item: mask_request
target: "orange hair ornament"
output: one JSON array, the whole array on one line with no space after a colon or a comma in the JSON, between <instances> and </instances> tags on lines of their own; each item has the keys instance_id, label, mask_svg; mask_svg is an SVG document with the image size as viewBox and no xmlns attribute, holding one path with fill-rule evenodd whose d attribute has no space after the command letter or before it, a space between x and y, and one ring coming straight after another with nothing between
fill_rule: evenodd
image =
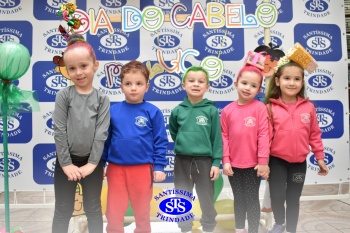
<instances>
[{"instance_id":1,"label":"orange hair ornament","mask_svg":"<svg viewBox=\"0 0 350 233\"><path fill-rule=\"evenodd\" d=\"M285 56L281 58L278 62L276 67L275 68L275 74L278 70L278 69L282 67L291 61L291 60L298 64L310 73L312 73L318 66L317 62L316 61L299 42L295 43L293 47L289 49Z\"/></svg>"}]
</instances>

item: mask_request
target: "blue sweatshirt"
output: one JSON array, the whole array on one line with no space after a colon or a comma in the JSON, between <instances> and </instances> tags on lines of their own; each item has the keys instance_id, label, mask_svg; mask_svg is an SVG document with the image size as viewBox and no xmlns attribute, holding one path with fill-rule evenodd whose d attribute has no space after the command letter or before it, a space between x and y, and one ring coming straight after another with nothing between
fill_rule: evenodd
<instances>
[{"instance_id":1,"label":"blue sweatshirt","mask_svg":"<svg viewBox=\"0 0 350 233\"><path fill-rule=\"evenodd\" d=\"M154 171L164 171L164 167L167 165L166 152L168 144L168 140L165 128L164 117L160 110L154 105L144 101L144 102L137 104L130 104L125 101L122 101L111 106L110 111L111 119L108 137L105 143L102 159L105 162L121 165L129 165L154 164Z\"/></svg>"}]
</instances>

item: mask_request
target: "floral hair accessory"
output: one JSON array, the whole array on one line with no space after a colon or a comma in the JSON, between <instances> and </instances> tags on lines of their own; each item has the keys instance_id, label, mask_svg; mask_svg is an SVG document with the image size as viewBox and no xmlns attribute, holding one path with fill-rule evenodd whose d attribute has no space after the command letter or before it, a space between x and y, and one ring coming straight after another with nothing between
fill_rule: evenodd
<instances>
[{"instance_id":1,"label":"floral hair accessory","mask_svg":"<svg viewBox=\"0 0 350 233\"><path fill-rule=\"evenodd\" d=\"M59 28L59 30L63 37L67 38L69 37L69 33L74 33L74 30L79 29L82 24L82 22L77 18L73 16L73 15L78 7L74 4L72 3L68 3L61 5L60 9L57 13L57 15L62 17L63 20L67 22L68 27L67 29L60 25Z\"/></svg>"},{"instance_id":2,"label":"floral hair accessory","mask_svg":"<svg viewBox=\"0 0 350 233\"><path fill-rule=\"evenodd\" d=\"M295 43L293 47L289 49L286 55L279 60L276 67L275 68L275 73L277 73L278 69L282 67L291 61L291 60L295 62L310 73L312 73L318 66L316 61L299 42Z\"/></svg>"},{"instance_id":3,"label":"floral hair accessory","mask_svg":"<svg viewBox=\"0 0 350 233\"><path fill-rule=\"evenodd\" d=\"M257 53L250 51L249 51L247 56L245 60L245 65L251 65L256 67L262 71L264 69L264 65L266 57L264 53Z\"/></svg>"}]
</instances>

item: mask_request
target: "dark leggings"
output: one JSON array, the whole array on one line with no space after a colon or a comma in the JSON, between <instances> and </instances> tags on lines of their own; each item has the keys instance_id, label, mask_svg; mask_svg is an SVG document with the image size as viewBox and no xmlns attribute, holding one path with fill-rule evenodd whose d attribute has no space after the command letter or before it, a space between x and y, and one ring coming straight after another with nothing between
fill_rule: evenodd
<instances>
[{"instance_id":1,"label":"dark leggings","mask_svg":"<svg viewBox=\"0 0 350 233\"><path fill-rule=\"evenodd\" d=\"M290 163L282 159L272 156L270 156L269 164L270 170L269 180L271 203L272 208L276 224L280 225L286 223L286 231L291 232L296 232L297 225L299 213L299 208L300 198L304 184L306 172L306 161L299 163ZM285 201L286 203L286 210L285 207Z\"/></svg>"},{"instance_id":2,"label":"dark leggings","mask_svg":"<svg viewBox=\"0 0 350 233\"><path fill-rule=\"evenodd\" d=\"M75 196L77 184L78 181L69 181L62 169L57 159L56 160L54 179L55 203L55 208L52 229L52 233L67 233L70 219L74 210ZM89 232L98 233L103 233L103 222L101 208L101 202L100 198L103 180L103 166L101 161L93 172L86 177L80 180L84 200L83 203L85 213L87 217ZM76 157L71 159L76 166L80 167L86 164L89 159L86 157Z\"/></svg>"},{"instance_id":3,"label":"dark leggings","mask_svg":"<svg viewBox=\"0 0 350 233\"><path fill-rule=\"evenodd\" d=\"M259 224L260 220L260 213L259 190L260 186L261 178L257 176L257 171L252 168L243 168L245 169L237 168L232 168L234 173L233 176L228 176L233 193L234 197L234 210L236 225L236 229L241 229L245 228L245 221L247 215L248 223L249 233L258 233Z\"/></svg>"}]
</instances>

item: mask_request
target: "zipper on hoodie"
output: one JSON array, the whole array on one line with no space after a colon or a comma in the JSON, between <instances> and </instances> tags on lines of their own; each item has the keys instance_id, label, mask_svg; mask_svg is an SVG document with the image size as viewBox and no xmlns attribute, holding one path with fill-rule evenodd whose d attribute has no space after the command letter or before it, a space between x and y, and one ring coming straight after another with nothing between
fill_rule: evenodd
<instances>
[{"instance_id":1,"label":"zipper on hoodie","mask_svg":"<svg viewBox=\"0 0 350 233\"><path fill-rule=\"evenodd\" d=\"M292 111L291 116L293 124L293 135L294 145L294 149L293 153L294 155L293 162L297 161L296 160L296 156L297 152L296 154L297 148L296 144L295 129L294 115L294 111L293 113Z\"/></svg>"}]
</instances>

